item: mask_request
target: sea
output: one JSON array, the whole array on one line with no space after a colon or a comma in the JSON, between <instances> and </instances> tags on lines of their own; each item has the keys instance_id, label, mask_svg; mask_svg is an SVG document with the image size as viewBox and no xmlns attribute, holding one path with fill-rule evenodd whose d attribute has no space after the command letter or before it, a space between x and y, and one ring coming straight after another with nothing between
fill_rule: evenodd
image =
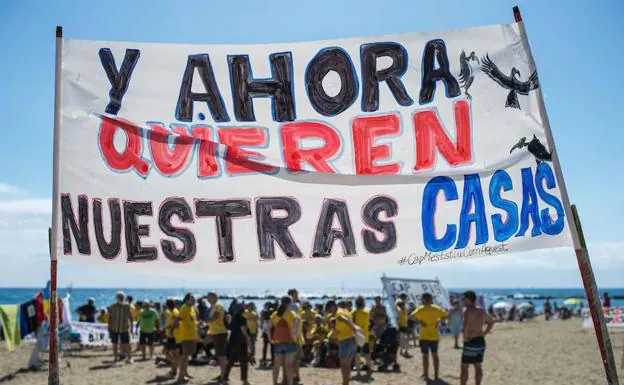
<instances>
[{"instance_id":1,"label":"sea","mask_svg":"<svg viewBox=\"0 0 624 385\"><path fill-rule=\"evenodd\" d=\"M89 298L94 298L96 307L104 308L113 303L116 292L121 290L127 295L132 295L135 301L149 300L153 302L163 302L168 298L181 298L189 292L203 296L212 289L202 288L118 288L69 288L59 288L59 299L70 293L70 302L73 315L79 306L86 303ZM538 312L543 310L544 299L551 296L553 304L563 305L563 301L568 298L582 298L586 308L587 304L583 288L550 288L546 289L532 288L489 288L477 289L471 288L485 299L486 306L500 301L513 302L519 304L532 300ZM302 300L309 298L312 304L324 302L323 298L337 296L345 298L354 298L359 295L365 296L369 305L375 295L383 295L381 287L377 288L341 288L325 290L298 288ZM246 302L255 301L257 308L261 309L265 302L274 298L278 298L286 294L287 288L279 289L264 290L239 288L215 290L219 295L223 297L222 302L228 308L231 298L246 297L254 297ZM43 288L10 288L0 288L0 304L20 304L33 298ZM612 298L612 306L624 306L624 288L609 288L600 291L601 298L605 290ZM450 292L462 292L468 289L458 288L446 288Z\"/></svg>"}]
</instances>

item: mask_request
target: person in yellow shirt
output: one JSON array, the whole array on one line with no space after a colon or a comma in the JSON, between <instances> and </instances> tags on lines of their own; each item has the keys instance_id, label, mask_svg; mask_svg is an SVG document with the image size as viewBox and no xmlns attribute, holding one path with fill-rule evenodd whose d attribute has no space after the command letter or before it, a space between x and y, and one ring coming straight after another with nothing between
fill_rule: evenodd
<instances>
[{"instance_id":1,"label":"person in yellow shirt","mask_svg":"<svg viewBox=\"0 0 624 385\"><path fill-rule=\"evenodd\" d=\"M109 316L106 310L105 308L101 309L99 314L97 318L97 322L100 323L108 324Z\"/></svg>"},{"instance_id":2,"label":"person in yellow shirt","mask_svg":"<svg viewBox=\"0 0 624 385\"><path fill-rule=\"evenodd\" d=\"M131 296L127 296L126 300L127 300L129 306L132 314L133 320L135 323L136 321L137 323L140 310L141 309L137 309L135 305L133 303L133 297Z\"/></svg>"},{"instance_id":3,"label":"person in yellow shirt","mask_svg":"<svg viewBox=\"0 0 624 385\"><path fill-rule=\"evenodd\" d=\"M356 334L357 327L352 320L345 301L341 301L335 313L335 330L339 346L339 354L341 370L342 380L343 385L348 385L350 380L350 375L354 359L357 351ZM336 309L334 304L330 309Z\"/></svg>"},{"instance_id":4,"label":"person in yellow shirt","mask_svg":"<svg viewBox=\"0 0 624 385\"><path fill-rule=\"evenodd\" d=\"M218 296L213 292L207 294L207 299L211 307L208 320L208 328L207 335L212 338L215 348L215 352L220 368L220 378L224 378L227 361L226 350L228 333L227 324L227 315L224 307L218 300Z\"/></svg>"},{"instance_id":5,"label":"person in yellow shirt","mask_svg":"<svg viewBox=\"0 0 624 385\"><path fill-rule=\"evenodd\" d=\"M307 339L312 346L312 363L313 367L319 367L321 364L321 360L322 352L327 350L327 346L328 330L326 326L325 328L323 317L317 314L314 321L314 325L310 329L310 331L307 336Z\"/></svg>"},{"instance_id":6,"label":"person in yellow shirt","mask_svg":"<svg viewBox=\"0 0 624 385\"><path fill-rule=\"evenodd\" d=\"M297 290L293 288L288 290L287 294L291 297L292 300L291 309L295 314L297 318L297 324L298 326L296 330L298 348L294 360L294 382L300 382L300 364L303 357L303 346L305 343L305 339L303 331L303 322L301 312L302 310Z\"/></svg>"},{"instance_id":7,"label":"person in yellow shirt","mask_svg":"<svg viewBox=\"0 0 624 385\"><path fill-rule=\"evenodd\" d=\"M358 375L359 375L361 368L361 358L364 357L366 364L366 370L369 377L372 375L371 351L370 348L370 310L365 307L365 300L363 296L358 296L355 302L355 310L352 311L351 316L354 323L362 330L364 337L364 345L357 348L356 366Z\"/></svg>"},{"instance_id":8,"label":"person in yellow shirt","mask_svg":"<svg viewBox=\"0 0 624 385\"><path fill-rule=\"evenodd\" d=\"M180 358L179 353L179 348L180 338L179 327L174 329L174 322L179 316L179 312L175 305L175 301L172 299L167 299L165 309L166 318L164 330L165 338L165 355L167 360L171 366L171 369L169 373L172 376L176 376Z\"/></svg>"},{"instance_id":9,"label":"person in yellow shirt","mask_svg":"<svg viewBox=\"0 0 624 385\"><path fill-rule=\"evenodd\" d=\"M297 324L298 320L297 315L291 310L292 298L287 296L281 298L280 304L276 311L271 315L271 339L274 346L274 350L275 362L273 368L273 383L277 385L280 371L280 367L283 371L287 385L292 385L294 381L294 361L298 348Z\"/></svg>"},{"instance_id":10,"label":"person in yellow shirt","mask_svg":"<svg viewBox=\"0 0 624 385\"><path fill-rule=\"evenodd\" d=\"M243 313L243 317L246 319L251 341L251 357L255 360L255 346L257 338L258 330L258 321L259 317L256 311L255 303L251 302L245 305L245 310Z\"/></svg>"},{"instance_id":11,"label":"person in yellow shirt","mask_svg":"<svg viewBox=\"0 0 624 385\"><path fill-rule=\"evenodd\" d=\"M178 378L178 382L182 382L187 381L190 377L187 370L188 366L189 357L195 353L197 345L199 339L197 314L195 308L195 298L191 293L187 293L184 298L184 303L180 308L179 313L173 324L173 329L179 328L177 339L182 347L182 356L180 360Z\"/></svg>"},{"instance_id":12,"label":"person in yellow shirt","mask_svg":"<svg viewBox=\"0 0 624 385\"><path fill-rule=\"evenodd\" d=\"M308 322L310 326L314 325L317 312L313 309L311 304L307 301L304 301L302 305L302 309L301 314L303 321L304 321Z\"/></svg>"},{"instance_id":13,"label":"person in yellow shirt","mask_svg":"<svg viewBox=\"0 0 624 385\"><path fill-rule=\"evenodd\" d=\"M396 303L396 310L398 318L399 336L399 342L401 350L400 354L404 357L411 358L411 356L409 353L409 346L408 342L409 336L409 323L408 321L409 317L407 311L405 302L399 299Z\"/></svg>"},{"instance_id":14,"label":"person in yellow shirt","mask_svg":"<svg viewBox=\"0 0 624 385\"><path fill-rule=\"evenodd\" d=\"M420 331L419 338L421 351L423 359L423 378L429 381L428 370L428 357L430 352L433 359L434 373L434 379L437 380L439 375L439 370L438 343L440 338L439 331L439 322L448 316L448 313L433 303L433 296L429 293L424 293L421 298L422 305L418 307L410 316L420 325Z\"/></svg>"}]
</instances>

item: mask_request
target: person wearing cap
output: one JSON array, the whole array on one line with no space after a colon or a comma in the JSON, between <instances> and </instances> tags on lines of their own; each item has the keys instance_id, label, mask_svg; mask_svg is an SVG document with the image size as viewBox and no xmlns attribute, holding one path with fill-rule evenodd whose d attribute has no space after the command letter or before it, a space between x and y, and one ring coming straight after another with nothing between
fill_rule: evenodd
<instances>
[{"instance_id":1,"label":"person wearing cap","mask_svg":"<svg viewBox=\"0 0 624 385\"><path fill-rule=\"evenodd\" d=\"M83 322L95 323L96 313L97 313L97 309L95 305L95 299L92 297L88 299L87 303L79 307L76 312L77 312L80 321Z\"/></svg>"},{"instance_id":2,"label":"person wearing cap","mask_svg":"<svg viewBox=\"0 0 624 385\"><path fill-rule=\"evenodd\" d=\"M130 333L133 320L131 311L128 303L124 302L125 298L125 294L121 291L116 293L116 303L115 303L109 307L109 311L108 328L113 348L114 361L118 361L124 356L128 363L132 362L130 344ZM118 344L120 343L121 351L119 355Z\"/></svg>"},{"instance_id":3,"label":"person wearing cap","mask_svg":"<svg viewBox=\"0 0 624 385\"><path fill-rule=\"evenodd\" d=\"M156 333L158 332L160 326L158 320L159 316L152 306L151 301L147 300L143 302L143 304L138 319L140 333L139 340L139 344L142 355L142 359L146 361L146 346L149 346L149 359L153 357L154 346L153 346Z\"/></svg>"}]
</instances>

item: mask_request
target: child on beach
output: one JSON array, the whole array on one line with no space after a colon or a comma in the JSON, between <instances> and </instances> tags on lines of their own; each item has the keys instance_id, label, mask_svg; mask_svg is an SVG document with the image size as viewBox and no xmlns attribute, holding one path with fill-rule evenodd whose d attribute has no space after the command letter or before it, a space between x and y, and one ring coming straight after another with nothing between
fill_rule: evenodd
<instances>
[{"instance_id":1,"label":"child on beach","mask_svg":"<svg viewBox=\"0 0 624 385\"><path fill-rule=\"evenodd\" d=\"M494 321L490 315L481 308L476 306L476 295L474 291L468 291L463 294L464 298L464 304L466 308L464 315L463 329L464 337L464 344L463 348L460 380L461 385L466 385L468 380L468 370L470 365L475 365L475 377L476 385L480 385L483 377L482 366L483 359L486 346L484 337L491 331L494 324ZM485 331L483 329L485 324Z\"/></svg>"},{"instance_id":2,"label":"child on beach","mask_svg":"<svg viewBox=\"0 0 624 385\"><path fill-rule=\"evenodd\" d=\"M451 333L454 338L454 349L459 349L458 340L462 330L463 317L462 310L458 302L455 298L452 303L452 308L449 313L449 317Z\"/></svg>"}]
</instances>

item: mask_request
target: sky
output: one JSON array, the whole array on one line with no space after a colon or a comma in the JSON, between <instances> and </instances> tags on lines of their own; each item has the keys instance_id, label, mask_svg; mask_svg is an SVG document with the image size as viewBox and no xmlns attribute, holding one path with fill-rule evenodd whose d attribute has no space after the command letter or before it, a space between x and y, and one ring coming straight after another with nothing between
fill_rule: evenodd
<instances>
[{"instance_id":1,"label":"sky","mask_svg":"<svg viewBox=\"0 0 624 385\"><path fill-rule=\"evenodd\" d=\"M314 40L449 29L513 22L512 5L519 5L525 22L569 194L578 207L598 284L602 287L624 287L624 244L622 220L624 213L624 179L618 159L622 157L624 100L621 95L624 84L622 73L624 24L619 20L624 10L624 1L472 1L326 0L304 1L281 0L247 1L113 1L99 2L67 1L45 2L0 0L0 116L4 122L0 144L0 287L39 287L50 277L47 232L51 213L54 62L54 27L61 24L66 38L177 43L261 43ZM581 281L574 252L570 249L557 249L423 266L409 270L386 270L387 275L424 278L438 277L449 287L581 287ZM80 287L264 287L268 282L261 276L240 280L233 277L210 281L97 270L60 262L59 284ZM327 274L334 287L377 287L381 272ZM313 287L320 277L287 277L282 286Z\"/></svg>"}]
</instances>

